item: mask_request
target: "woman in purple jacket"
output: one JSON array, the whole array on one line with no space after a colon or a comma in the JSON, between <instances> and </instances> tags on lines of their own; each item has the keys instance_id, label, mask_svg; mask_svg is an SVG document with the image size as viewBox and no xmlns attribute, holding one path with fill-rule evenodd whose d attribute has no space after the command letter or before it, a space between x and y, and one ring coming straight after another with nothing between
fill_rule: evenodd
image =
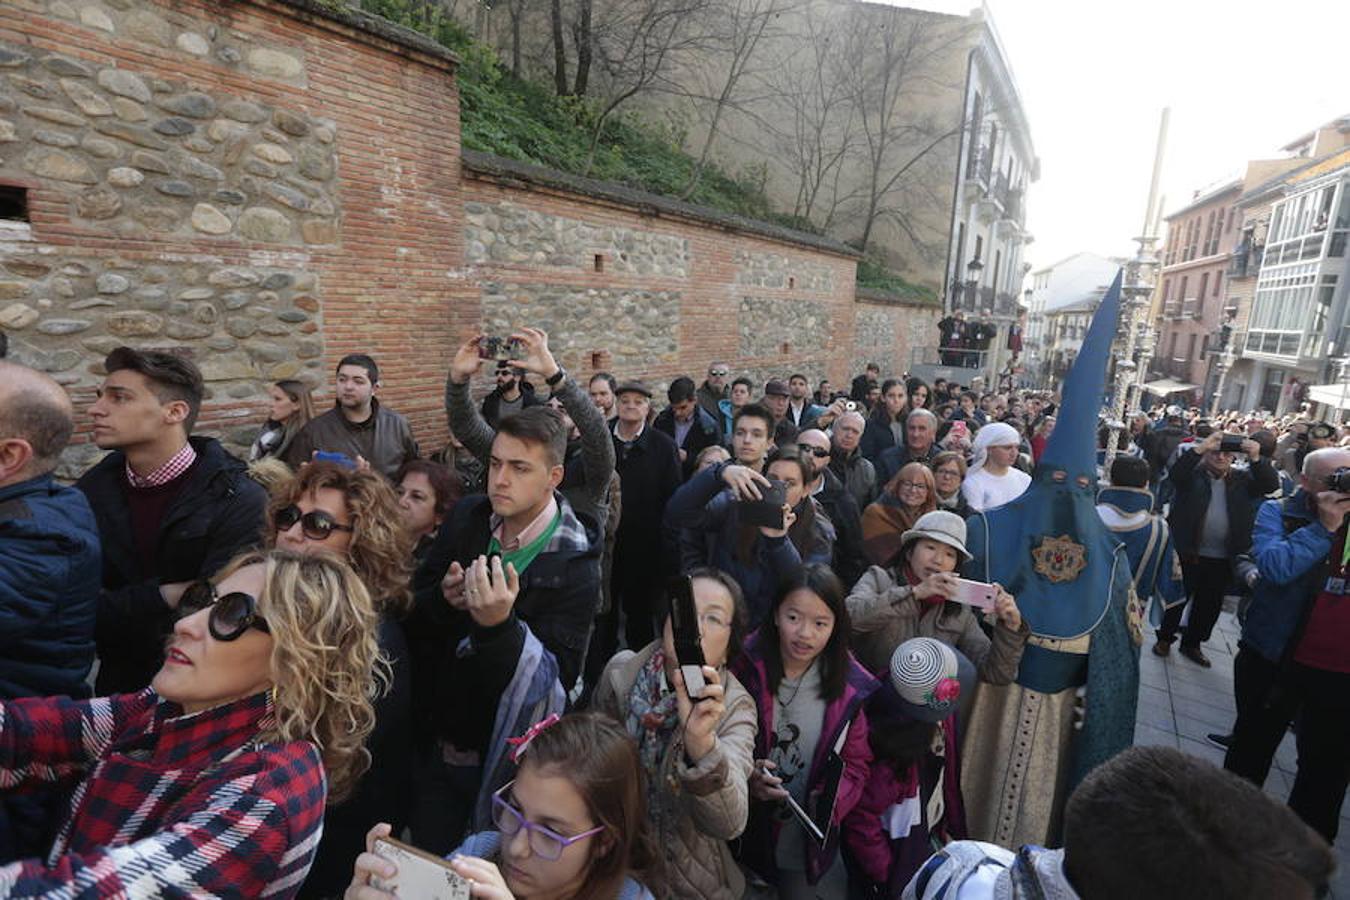
<instances>
[{"instance_id":1,"label":"woman in purple jacket","mask_svg":"<svg viewBox=\"0 0 1350 900\"><path fill-rule=\"evenodd\" d=\"M850 630L842 582L824 565L810 565L788 575L763 626L750 639L732 668L758 705L759 725L755 747L756 762L750 785L752 805L749 823L741 848L742 862L762 879L777 886L778 896L786 900L824 895L844 896L846 879L838 858L838 825L858 801L871 763L863 704L879 683L854 660L847 647ZM815 836L792 810L793 803L808 814L821 834Z\"/></svg>"}]
</instances>

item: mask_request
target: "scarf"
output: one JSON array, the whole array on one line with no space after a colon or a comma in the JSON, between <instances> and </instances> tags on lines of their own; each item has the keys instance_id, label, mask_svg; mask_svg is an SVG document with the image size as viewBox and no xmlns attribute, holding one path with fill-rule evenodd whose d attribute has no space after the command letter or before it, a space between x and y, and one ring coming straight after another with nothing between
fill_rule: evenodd
<instances>
[{"instance_id":1,"label":"scarf","mask_svg":"<svg viewBox=\"0 0 1350 900\"><path fill-rule=\"evenodd\" d=\"M629 694L626 730L637 738L640 763L645 771L648 809L659 810L663 792L660 780L661 761L680 723L675 692L667 688L664 651L658 648L640 669Z\"/></svg>"},{"instance_id":2,"label":"scarf","mask_svg":"<svg viewBox=\"0 0 1350 900\"><path fill-rule=\"evenodd\" d=\"M892 495L884 493L878 500L868 505L864 511L861 520L863 539L863 551L870 564L886 567L891 565L902 548L902 535L913 527L918 518L935 507L927 501L921 506L913 509L907 507Z\"/></svg>"},{"instance_id":3,"label":"scarf","mask_svg":"<svg viewBox=\"0 0 1350 900\"><path fill-rule=\"evenodd\" d=\"M1016 429L1006 423L1000 422L994 422L981 427L976 433L972 448L973 459L968 474L977 471L982 470L987 460L989 447L1013 444L1020 446L1021 440Z\"/></svg>"},{"instance_id":4,"label":"scarf","mask_svg":"<svg viewBox=\"0 0 1350 900\"><path fill-rule=\"evenodd\" d=\"M914 596L918 603L924 608L928 608L940 606L946 601L940 594L923 597ZM912 588L916 587L920 583L921 579L915 574L907 562L903 567L902 574L907 584Z\"/></svg>"}]
</instances>

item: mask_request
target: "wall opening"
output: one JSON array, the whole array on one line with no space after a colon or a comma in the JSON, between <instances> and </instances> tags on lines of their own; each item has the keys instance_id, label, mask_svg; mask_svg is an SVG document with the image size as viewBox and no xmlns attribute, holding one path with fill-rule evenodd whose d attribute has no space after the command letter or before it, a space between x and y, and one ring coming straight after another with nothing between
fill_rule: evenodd
<instances>
[{"instance_id":1,"label":"wall opening","mask_svg":"<svg viewBox=\"0 0 1350 900\"><path fill-rule=\"evenodd\" d=\"M20 222L29 223L28 188L15 185L0 185L0 221Z\"/></svg>"},{"instance_id":2,"label":"wall opening","mask_svg":"<svg viewBox=\"0 0 1350 900\"><path fill-rule=\"evenodd\" d=\"M604 271L604 254L594 254L594 272L600 273Z\"/></svg>"}]
</instances>

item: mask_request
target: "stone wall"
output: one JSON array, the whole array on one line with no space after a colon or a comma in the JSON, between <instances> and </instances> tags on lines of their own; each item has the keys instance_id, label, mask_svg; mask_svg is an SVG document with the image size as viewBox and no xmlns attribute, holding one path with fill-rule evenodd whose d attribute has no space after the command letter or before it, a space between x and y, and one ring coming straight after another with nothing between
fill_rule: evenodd
<instances>
[{"instance_id":1,"label":"stone wall","mask_svg":"<svg viewBox=\"0 0 1350 900\"><path fill-rule=\"evenodd\" d=\"M940 307L935 304L902 301L881 296L866 294L860 297L857 305L855 338L853 344L853 354L857 362L853 371L860 372L867 362L877 362L884 376L902 374L910 368L915 348L934 347L938 344L937 323L942 315Z\"/></svg>"},{"instance_id":2,"label":"stone wall","mask_svg":"<svg viewBox=\"0 0 1350 900\"><path fill-rule=\"evenodd\" d=\"M198 427L242 450L265 415L267 383L297 375L318 387L322 406L337 358L356 349L374 354L385 373L383 399L410 417L421 437L438 440L444 428L439 391L453 333L455 270L462 264L458 159L458 111L451 54L414 35L304 0L6 0L0 4L0 184L26 189L29 222L0 221L0 320L15 358L53 373L84 408L102 375L101 359L120 343L181 353L200 364L209 392ZM70 469L96 457L81 420Z\"/></svg>"}]
</instances>

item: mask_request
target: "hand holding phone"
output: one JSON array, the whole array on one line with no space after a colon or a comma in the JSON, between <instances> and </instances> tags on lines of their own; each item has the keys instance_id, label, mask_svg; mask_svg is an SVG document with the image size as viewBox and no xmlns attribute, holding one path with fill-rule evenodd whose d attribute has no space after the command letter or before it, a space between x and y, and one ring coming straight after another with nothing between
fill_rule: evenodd
<instances>
[{"instance_id":1,"label":"hand holding phone","mask_svg":"<svg viewBox=\"0 0 1350 900\"><path fill-rule=\"evenodd\" d=\"M950 599L954 602L961 603L987 612L994 610L998 592L997 587L993 584L957 578L954 595Z\"/></svg>"},{"instance_id":2,"label":"hand holding phone","mask_svg":"<svg viewBox=\"0 0 1350 900\"><path fill-rule=\"evenodd\" d=\"M449 861L389 837L381 837L372 842L374 853L397 866L397 874L391 879L372 875L370 885L392 894L402 900L470 900L471 894L469 882L454 871Z\"/></svg>"},{"instance_id":3,"label":"hand holding phone","mask_svg":"<svg viewBox=\"0 0 1350 900\"><path fill-rule=\"evenodd\" d=\"M761 497L757 500L740 500L740 514L742 523L773 529L781 529L785 527L784 518L784 508L786 504L786 486L783 481L770 478L768 487L760 489Z\"/></svg>"},{"instance_id":4,"label":"hand holding phone","mask_svg":"<svg viewBox=\"0 0 1350 900\"><path fill-rule=\"evenodd\" d=\"M702 699L706 685L703 673L705 662L701 640L701 634L693 592L692 579L687 576L679 576L671 581L669 591L669 611L676 661L690 699L696 702Z\"/></svg>"}]
</instances>

